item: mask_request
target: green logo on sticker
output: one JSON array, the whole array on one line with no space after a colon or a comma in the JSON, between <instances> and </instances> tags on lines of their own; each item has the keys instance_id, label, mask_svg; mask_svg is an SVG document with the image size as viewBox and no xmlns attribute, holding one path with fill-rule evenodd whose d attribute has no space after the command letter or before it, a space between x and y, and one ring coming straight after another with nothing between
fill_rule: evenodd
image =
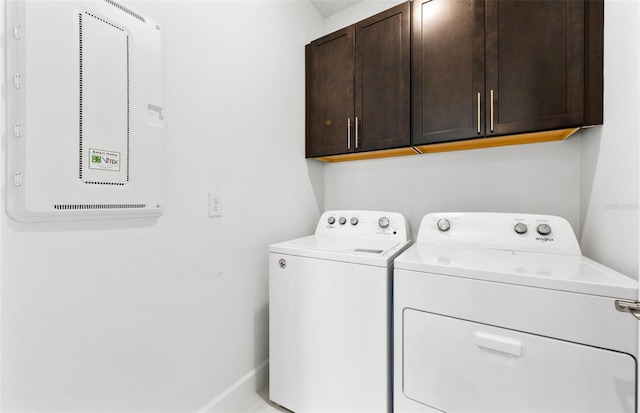
<instances>
[{"instance_id":1,"label":"green logo on sticker","mask_svg":"<svg viewBox=\"0 0 640 413\"><path fill-rule=\"evenodd\" d=\"M94 163L101 163L102 159L102 157L100 156L93 155L92 158L91 162Z\"/></svg>"}]
</instances>

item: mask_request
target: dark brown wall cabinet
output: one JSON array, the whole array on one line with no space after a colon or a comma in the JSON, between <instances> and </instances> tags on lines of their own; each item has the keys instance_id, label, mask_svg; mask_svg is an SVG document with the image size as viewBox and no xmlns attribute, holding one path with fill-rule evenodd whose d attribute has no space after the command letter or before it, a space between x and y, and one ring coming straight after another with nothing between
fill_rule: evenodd
<instances>
[{"instance_id":1,"label":"dark brown wall cabinet","mask_svg":"<svg viewBox=\"0 0 640 413\"><path fill-rule=\"evenodd\" d=\"M469 139L562 129L602 123L602 70L603 2L566 0L414 0L412 14L412 144L416 146Z\"/></svg>"},{"instance_id":2,"label":"dark brown wall cabinet","mask_svg":"<svg viewBox=\"0 0 640 413\"><path fill-rule=\"evenodd\" d=\"M354 25L316 40L306 46L306 157L321 157L333 155L354 153L410 146L410 12L409 3L404 3Z\"/></svg>"}]
</instances>

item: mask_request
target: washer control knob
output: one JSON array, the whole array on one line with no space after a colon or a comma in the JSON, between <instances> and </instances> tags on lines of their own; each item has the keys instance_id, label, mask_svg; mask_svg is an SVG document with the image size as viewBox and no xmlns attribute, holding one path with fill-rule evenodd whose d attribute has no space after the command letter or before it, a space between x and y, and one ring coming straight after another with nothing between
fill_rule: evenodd
<instances>
[{"instance_id":1,"label":"washer control knob","mask_svg":"<svg viewBox=\"0 0 640 413\"><path fill-rule=\"evenodd\" d=\"M537 228L537 232L541 235L545 236L550 234L551 232L551 228L549 225L545 224L539 224Z\"/></svg>"},{"instance_id":2,"label":"washer control knob","mask_svg":"<svg viewBox=\"0 0 640 413\"><path fill-rule=\"evenodd\" d=\"M523 234L527 233L528 229L527 225L523 223L517 223L514 227L515 232L518 234Z\"/></svg>"},{"instance_id":3,"label":"washer control knob","mask_svg":"<svg viewBox=\"0 0 640 413\"><path fill-rule=\"evenodd\" d=\"M441 232L445 232L449 230L451 226L450 222L448 219L442 218L443 219L439 219L437 223L437 227Z\"/></svg>"},{"instance_id":4,"label":"washer control knob","mask_svg":"<svg viewBox=\"0 0 640 413\"><path fill-rule=\"evenodd\" d=\"M388 228L389 224L389 219L386 217L381 217L378 221L379 226L382 228Z\"/></svg>"},{"instance_id":5,"label":"washer control knob","mask_svg":"<svg viewBox=\"0 0 640 413\"><path fill-rule=\"evenodd\" d=\"M356 225L358 224L358 220L357 217L352 217L350 220L351 225Z\"/></svg>"},{"instance_id":6,"label":"washer control knob","mask_svg":"<svg viewBox=\"0 0 640 413\"><path fill-rule=\"evenodd\" d=\"M339 219L339 223L340 225L344 225L346 222L346 218L344 217L340 217Z\"/></svg>"},{"instance_id":7,"label":"washer control knob","mask_svg":"<svg viewBox=\"0 0 640 413\"><path fill-rule=\"evenodd\" d=\"M331 215L328 219L328 223L331 225L333 225L335 222L335 218L332 216Z\"/></svg>"}]
</instances>

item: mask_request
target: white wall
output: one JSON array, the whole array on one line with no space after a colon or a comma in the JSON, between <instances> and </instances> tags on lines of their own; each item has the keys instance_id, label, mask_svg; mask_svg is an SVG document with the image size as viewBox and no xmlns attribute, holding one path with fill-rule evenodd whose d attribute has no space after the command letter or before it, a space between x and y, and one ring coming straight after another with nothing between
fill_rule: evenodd
<instances>
[{"instance_id":1,"label":"white wall","mask_svg":"<svg viewBox=\"0 0 640 413\"><path fill-rule=\"evenodd\" d=\"M412 235L415 240L421 218L428 212L450 212L475 211L535 213L559 215L569 220L575 230L579 230L579 190L580 168L579 157L580 147L577 138L561 142L484 149L334 164L327 165L325 179L327 209L354 208L389 210L403 213L410 220Z\"/></svg>"},{"instance_id":2,"label":"white wall","mask_svg":"<svg viewBox=\"0 0 640 413\"><path fill-rule=\"evenodd\" d=\"M327 165L304 159L304 43L390 7L401 1L366 1L324 21L307 1L133 1L128 3L162 24L166 51L166 213L157 220L116 220L78 223L20 224L0 214L0 411L195 411L202 407L267 358L267 244L312 232L321 210L337 208L397 209L410 219L414 235L424 213L444 210L513 211L555 214L566 217L581 236L585 253L633 276L638 274L638 106L631 94L638 90L638 6L634 2L606 1L605 127L584 131L566 141L559 142ZM223 218L208 218L205 199L208 191L223 192L226 210ZM5 176L3 142L0 169L3 200Z\"/></svg>"},{"instance_id":3,"label":"white wall","mask_svg":"<svg viewBox=\"0 0 640 413\"><path fill-rule=\"evenodd\" d=\"M309 2L273 1L172 1L144 1L127 3L163 26L165 50L166 157L163 164L166 183L165 215L156 220L144 219L34 224L20 224L0 214L1 328L1 411L197 411L268 357L268 244L311 233L324 206L323 164L304 160L304 44L318 36L324 22ZM222 192L226 211L222 218L207 217L207 191ZM3 195L5 200L5 144L1 147Z\"/></svg>"},{"instance_id":4,"label":"white wall","mask_svg":"<svg viewBox=\"0 0 640 413\"><path fill-rule=\"evenodd\" d=\"M341 12L335 14L325 19L324 29L326 34L338 30L372 16L380 12L388 9L394 6L405 2L405 0L363 0L358 3Z\"/></svg>"},{"instance_id":5,"label":"white wall","mask_svg":"<svg viewBox=\"0 0 640 413\"><path fill-rule=\"evenodd\" d=\"M568 220L579 238L585 254L633 277L638 277L638 101L638 49L638 2L627 0L605 1L605 126L581 131L566 141L425 155L402 158L362 161L327 165L325 171L326 209L353 208L386 209L403 213L410 220L412 233L416 234L421 217L428 212L451 211L485 211L551 214L562 216ZM399 3L385 1L367 0L328 19L325 24L325 33L339 29Z\"/></svg>"},{"instance_id":6,"label":"white wall","mask_svg":"<svg viewBox=\"0 0 640 413\"><path fill-rule=\"evenodd\" d=\"M605 56L604 127L586 131L581 140L582 145L581 220L583 226L581 244L584 254L624 273L638 278L639 236L639 162L640 100L640 1L605 1Z\"/></svg>"}]
</instances>

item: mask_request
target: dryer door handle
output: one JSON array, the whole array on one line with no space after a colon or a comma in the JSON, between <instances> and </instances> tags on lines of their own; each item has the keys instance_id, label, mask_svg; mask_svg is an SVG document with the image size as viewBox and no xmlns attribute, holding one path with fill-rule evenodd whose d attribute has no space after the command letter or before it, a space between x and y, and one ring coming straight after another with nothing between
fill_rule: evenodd
<instances>
[{"instance_id":1,"label":"dryer door handle","mask_svg":"<svg viewBox=\"0 0 640 413\"><path fill-rule=\"evenodd\" d=\"M615 304L616 308L618 311L631 313L633 315L640 321L640 303L635 301L617 300L616 299Z\"/></svg>"},{"instance_id":2,"label":"dryer door handle","mask_svg":"<svg viewBox=\"0 0 640 413\"><path fill-rule=\"evenodd\" d=\"M482 332L475 332L474 343L479 347L499 352L508 354L512 356L521 357L524 355L523 343L519 340L511 338L489 334Z\"/></svg>"}]
</instances>

